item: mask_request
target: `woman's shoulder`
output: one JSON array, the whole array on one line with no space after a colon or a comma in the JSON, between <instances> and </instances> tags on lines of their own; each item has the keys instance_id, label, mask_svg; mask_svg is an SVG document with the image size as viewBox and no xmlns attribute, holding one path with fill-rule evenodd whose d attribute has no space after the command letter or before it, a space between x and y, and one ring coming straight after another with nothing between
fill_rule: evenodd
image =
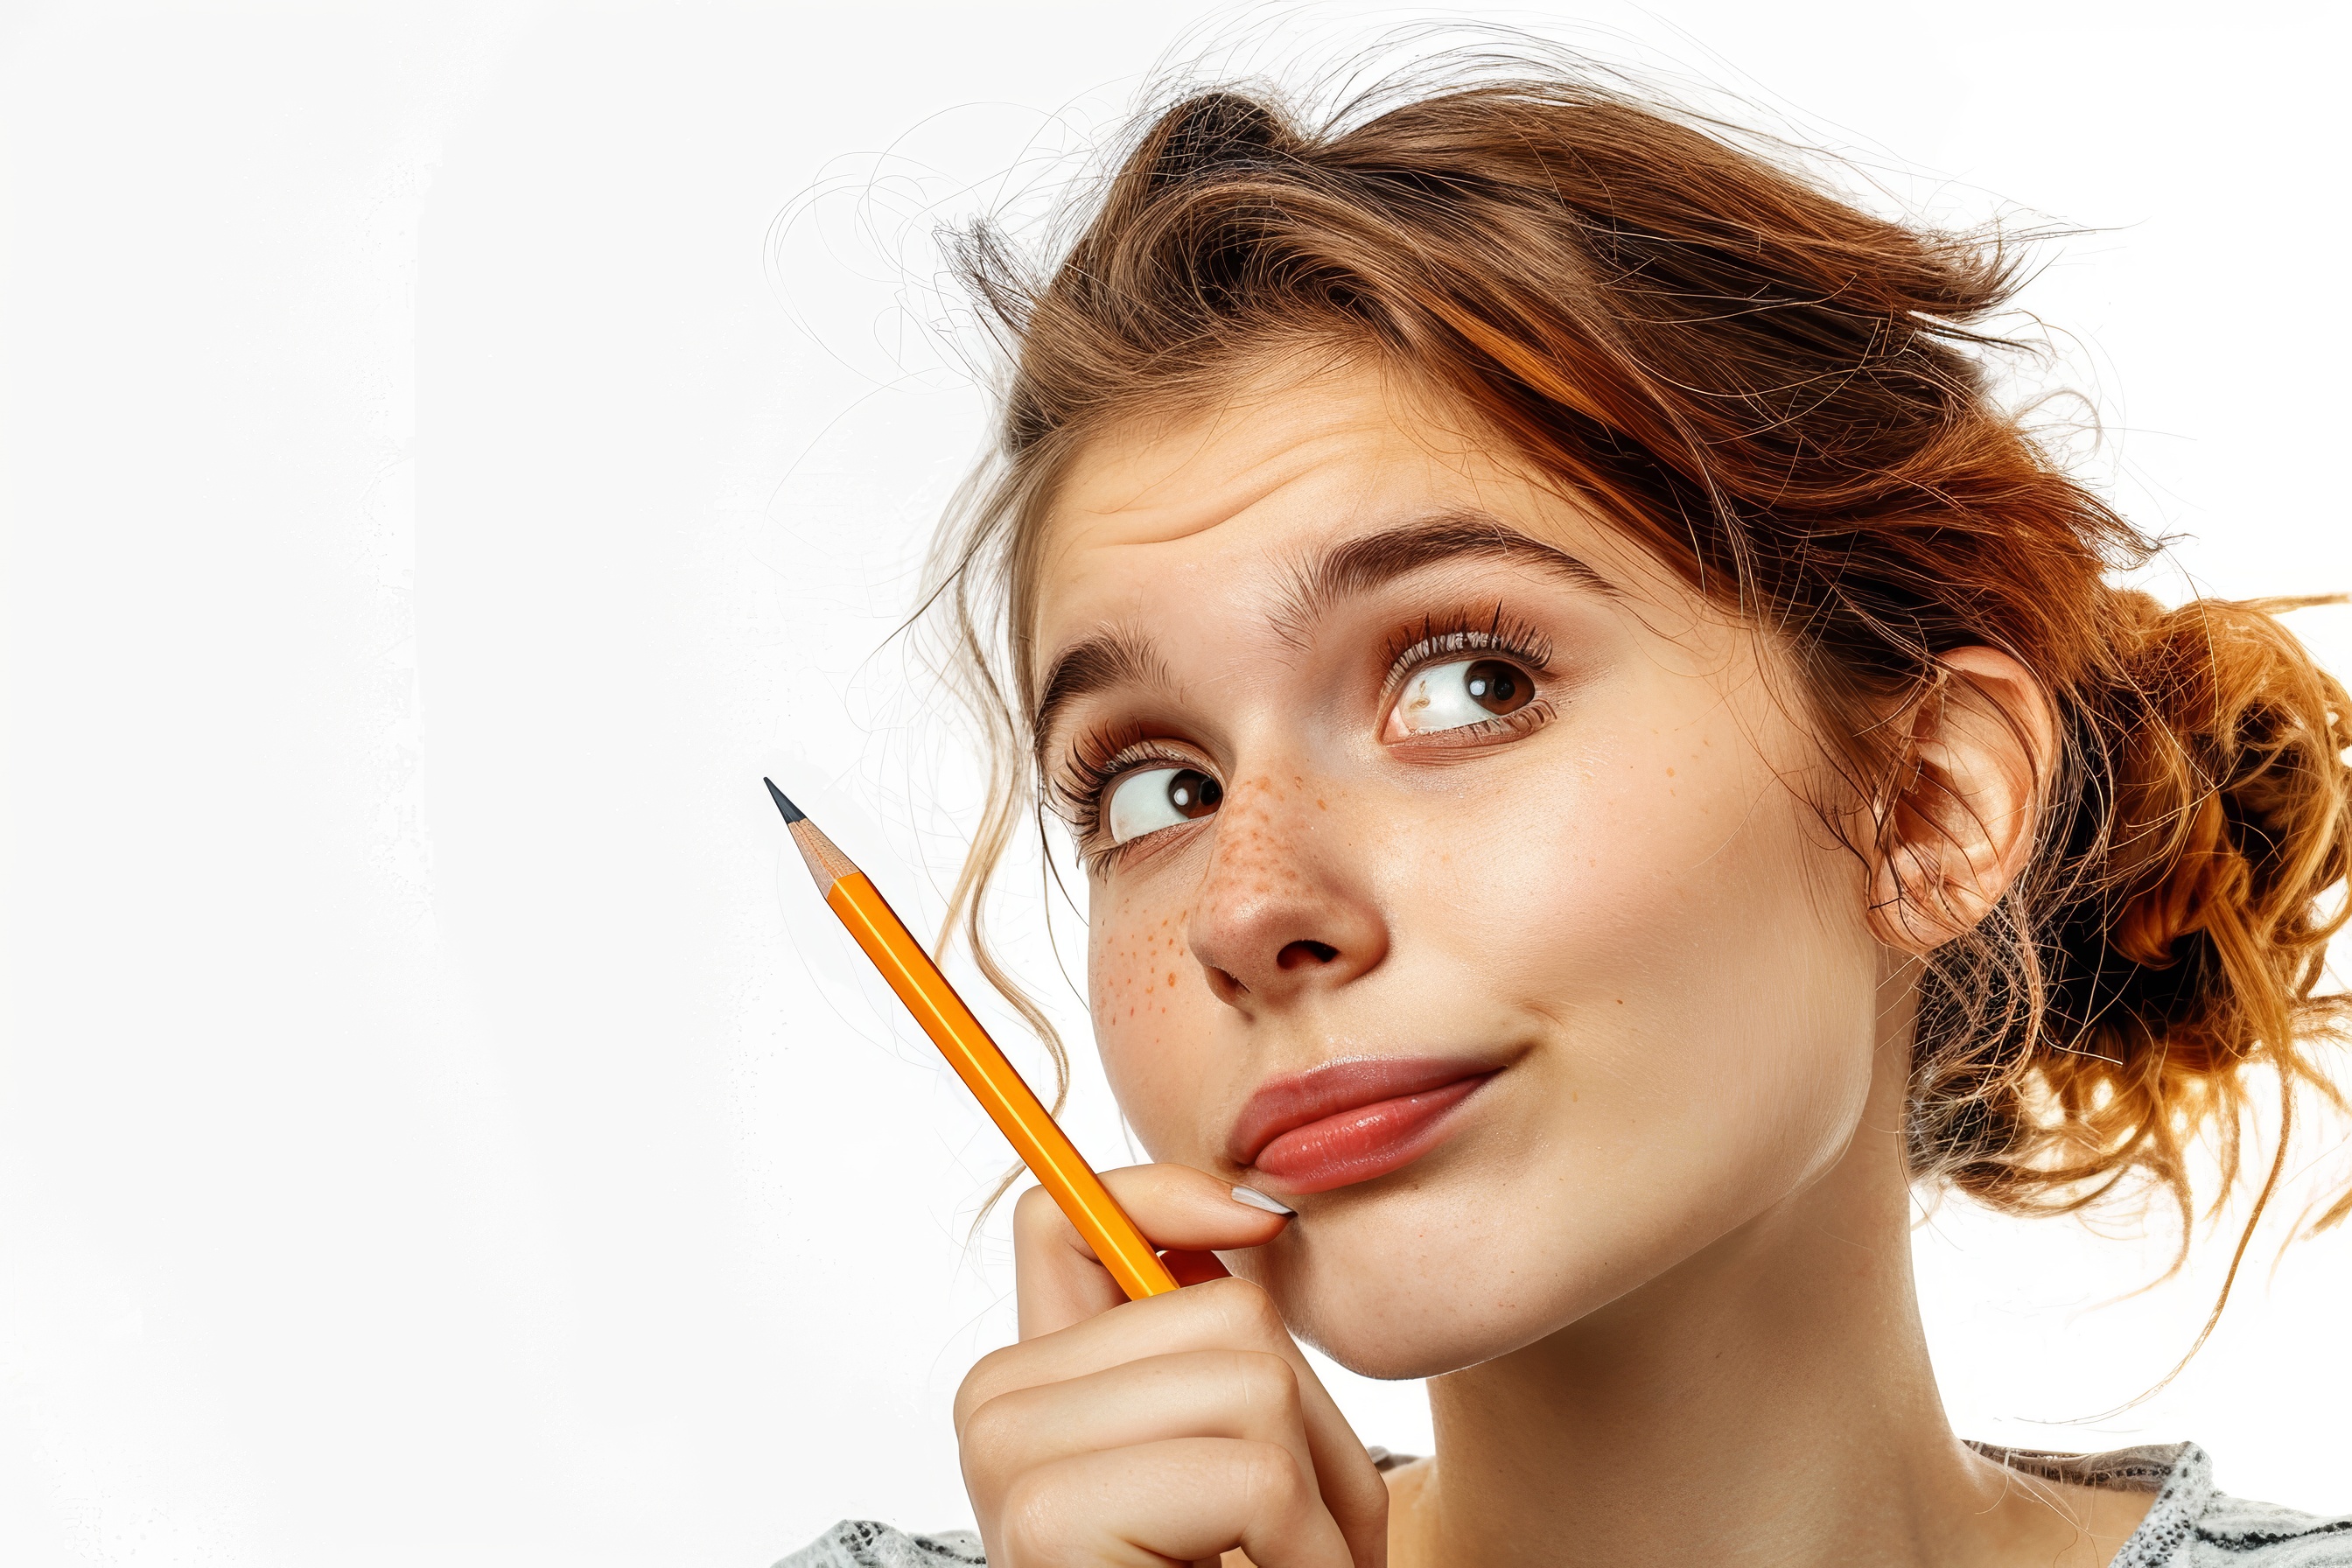
<instances>
[{"instance_id":1,"label":"woman's shoulder","mask_svg":"<svg viewBox=\"0 0 2352 1568\"><path fill-rule=\"evenodd\" d=\"M2018 1470L2075 1484L2157 1492L2144 1519L2110 1564L2110 1568L2352 1568L2352 1515L2321 1516L2230 1495L2215 1489L2211 1458L2193 1442L2132 1448L2090 1456L2036 1453L1977 1445L1979 1450Z\"/></svg>"},{"instance_id":2,"label":"woman's shoulder","mask_svg":"<svg viewBox=\"0 0 2352 1568\"><path fill-rule=\"evenodd\" d=\"M985 1558L979 1537L969 1531L953 1531L933 1535L915 1535L870 1521L842 1521L807 1546L782 1559L773 1568L985 1568Z\"/></svg>"}]
</instances>

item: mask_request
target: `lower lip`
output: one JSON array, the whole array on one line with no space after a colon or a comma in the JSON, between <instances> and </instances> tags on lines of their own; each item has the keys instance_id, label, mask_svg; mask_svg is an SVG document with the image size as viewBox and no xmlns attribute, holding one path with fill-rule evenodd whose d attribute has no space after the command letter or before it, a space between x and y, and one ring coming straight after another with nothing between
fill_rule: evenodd
<instances>
[{"instance_id":1,"label":"lower lip","mask_svg":"<svg viewBox=\"0 0 2352 1568\"><path fill-rule=\"evenodd\" d=\"M1288 1194L1312 1194L1367 1181L1403 1167L1426 1152L1449 1135L1454 1120L1448 1114L1495 1075L1486 1072L1420 1092L1354 1108L1287 1131L1265 1144L1251 1164Z\"/></svg>"}]
</instances>

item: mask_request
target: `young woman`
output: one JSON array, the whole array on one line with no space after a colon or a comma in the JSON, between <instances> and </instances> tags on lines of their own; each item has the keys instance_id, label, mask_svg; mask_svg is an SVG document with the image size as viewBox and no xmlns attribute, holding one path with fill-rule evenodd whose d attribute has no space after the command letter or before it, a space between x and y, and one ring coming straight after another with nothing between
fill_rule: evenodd
<instances>
[{"instance_id":1,"label":"young woman","mask_svg":"<svg viewBox=\"0 0 2352 1568\"><path fill-rule=\"evenodd\" d=\"M2190 1203L2184 1149L2202 1130L2235 1128L2253 1081L2333 1099L2317 1051L2341 1005L2315 990L2347 851L2347 697L2263 605L2199 601L2170 611L2105 580L2153 545L2053 463L1993 398L1979 361L2016 258L1988 242L1887 223L1719 132L1566 79L1440 90L1317 131L1244 95L1197 96L1150 126L1058 265L1035 279L984 229L965 257L1016 353L998 468L950 555L971 651L1089 869L1090 1006L1109 1082L1154 1163L1108 1180L1160 1246L1216 1251L1234 1276L1130 1305L1036 1193L1016 1210L1021 1340L972 1369L955 1411L980 1541L845 1525L788 1563L1260 1564L1264 1568L1538 1564L2154 1565L2352 1563L2352 1526L2222 1497L2192 1445L2081 1458L1989 1450L1956 1438L1942 1413L1914 1299L1908 1232L1916 1186L2033 1212L2135 1185ZM1315 1381L1300 1341L1370 1376L1430 1379L1436 1454L1382 1472ZM984 837L970 908L1020 807L1008 803Z\"/></svg>"}]
</instances>

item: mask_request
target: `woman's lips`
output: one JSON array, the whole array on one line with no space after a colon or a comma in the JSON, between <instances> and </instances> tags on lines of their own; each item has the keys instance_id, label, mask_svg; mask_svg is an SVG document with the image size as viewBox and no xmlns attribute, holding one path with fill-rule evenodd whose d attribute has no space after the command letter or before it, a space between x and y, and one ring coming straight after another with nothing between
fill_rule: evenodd
<instances>
[{"instance_id":1,"label":"woman's lips","mask_svg":"<svg viewBox=\"0 0 2352 1568\"><path fill-rule=\"evenodd\" d=\"M1309 1072L1264 1085L1245 1106L1229 1141L1228 1152L1239 1164L1252 1166L1290 1194L1316 1193L1371 1179L1408 1164L1442 1141L1449 1130L1449 1112L1492 1077L1497 1069L1486 1064L1428 1058L1371 1058L1328 1063Z\"/></svg>"}]
</instances>

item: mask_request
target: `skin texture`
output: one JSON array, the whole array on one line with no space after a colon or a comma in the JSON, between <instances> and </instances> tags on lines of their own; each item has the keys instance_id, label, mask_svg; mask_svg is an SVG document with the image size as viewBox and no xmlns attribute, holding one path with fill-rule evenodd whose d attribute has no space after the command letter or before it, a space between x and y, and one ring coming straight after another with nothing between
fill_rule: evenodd
<instances>
[{"instance_id":1,"label":"skin texture","mask_svg":"<svg viewBox=\"0 0 2352 1568\"><path fill-rule=\"evenodd\" d=\"M1032 1193L1017 1211L1023 1341L976 1366L957 1405L967 1476L993 1564L1202 1562L1234 1550L1265 1566L1558 1563L1564 1534L1607 1563L2101 1564L2148 1500L2028 1483L1958 1443L1937 1401L1913 1296L1899 1129L1915 957L1978 920L2024 863L2051 720L2029 672L1992 649L1959 649L1945 699L1887 716L1915 748L1892 853L1866 862L1825 821L1850 811L1778 651L1457 422L1370 369L1253 384L1213 416L1102 437L1059 487L1037 584L1038 680L1089 638L1125 645L1091 689L1055 702L1042 749L1082 825L1096 782L1069 773L1073 753L1116 776L1190 766L1223 786L1217 808L1113 846L1099 823L1090 836L1090 992L1099 1048L1119 1101L1157 1164L1110 1174L1113 1190L1159 1244L1218 1250L1237 1278L1128 1305L1053 1208ZM1299 1192L1235 1159L1229 1134L1258 1087L1337 1058L1412 1056L1498 1070L1445 1119L1434 1148L1396 1172L1328 1190ZM1382 1483L1295 1348L1302 1339L1371 1376L1431 1378L1439 1454ZM1538 694L1512 721L1414 735L1396 712L1399 652L1424 670L1482 657L1513 660ZM1566 565L1518 546L1441 549L1402 573L1333 572L1334 552L1468 519L1574 558ZM1232 1201L1238 1182L1294 1206L1288 1220Z\"/></svg>"}]
</instances>

